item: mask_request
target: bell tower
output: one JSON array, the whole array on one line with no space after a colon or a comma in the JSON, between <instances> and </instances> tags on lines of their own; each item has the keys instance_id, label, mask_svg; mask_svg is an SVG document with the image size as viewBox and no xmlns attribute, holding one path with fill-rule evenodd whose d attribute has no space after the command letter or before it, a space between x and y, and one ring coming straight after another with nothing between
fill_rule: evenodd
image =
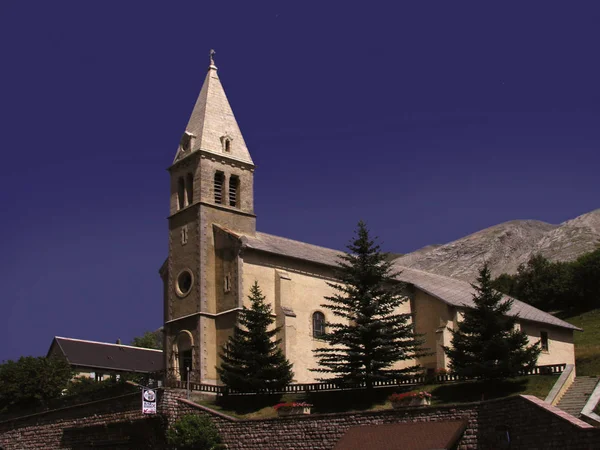
<instances>
[{"instance_id":1,"label":"bell tower","mask_svg":"<svg viewBox=\"0 0 600 450\"><path fill-rule=\"evenodd\" d=\"M256 218L254 214L253 189L254 164L220 81L214 61L214 51L211 50L208 72L178 147L173 164L168 169L170 176L169 253L160 271L164 286L164 347L166 374L168 380L186 381L189 372L190 381L214 383L218 380L215 368L220 345L217 330L226 330L232 326L242 301L241 270L240 263L234 251L221 249L218 242L218 226L241 234L254 235L256 231Z\"/></svg>"}]
</instances>

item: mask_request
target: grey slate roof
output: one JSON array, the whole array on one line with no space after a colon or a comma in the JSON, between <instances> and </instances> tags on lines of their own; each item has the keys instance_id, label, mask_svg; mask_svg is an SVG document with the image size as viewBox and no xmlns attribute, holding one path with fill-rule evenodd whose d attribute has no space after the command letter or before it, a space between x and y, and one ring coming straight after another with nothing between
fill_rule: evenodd
<instances>
[{"instance_id":1,"label":"grey slate roof","mask_svg":"<svg viewBox=\"0 0 600 450\"><path fill-rule=\"evenodd\" d=\"M472 299L474 290L470 284L464 281L444 276L405 267L394 263L394 269L400 273L396 279L412 285L440 300L450 305L458 307L474 307ZM301 242L264 233L257 232L255 236L240 236L245 248L252 249L299 259L329 266L337 266L338 257L342 252L335 250ZM575 330L581 330L570 324L519 300L513 299L510 315L518 315L522 319ZM506 300L511 298L505 295Z\"/></svg>"},{"instance_id":2,"label":"grey slate roof","mask_svg":"<svg viewBox=\"0 0 600 450\"><path fill-rule=\"evenodd\" d=\"M71 365L75 366L117 371L149 373L162 371L164 367L163 354L162 350L154 350L123 345L59 337L55 337L49 351L50 352L55 343Z\"/></svg>"}]
</instances>

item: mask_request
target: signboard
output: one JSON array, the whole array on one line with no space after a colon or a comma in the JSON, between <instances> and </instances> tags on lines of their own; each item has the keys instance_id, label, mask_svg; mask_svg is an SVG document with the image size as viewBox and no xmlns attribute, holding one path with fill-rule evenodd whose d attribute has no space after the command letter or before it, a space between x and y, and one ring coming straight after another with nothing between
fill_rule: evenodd
<instances>
[{"instance_id":1,"label":"signboard","mask_svg":"<svg viewBox=\"0 0 600 450\"><path fill-rule=\"evenodd\" d=\"M143 414L156 414L157 410L156 402L157 398L156 391L153 389L144 388L142 392L142 410Z\"/></svg>"}]
</instances>

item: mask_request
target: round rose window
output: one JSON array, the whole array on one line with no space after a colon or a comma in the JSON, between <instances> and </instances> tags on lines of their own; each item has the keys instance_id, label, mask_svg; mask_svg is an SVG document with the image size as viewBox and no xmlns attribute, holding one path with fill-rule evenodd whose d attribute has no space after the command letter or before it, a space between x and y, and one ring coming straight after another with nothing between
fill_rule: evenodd
<instances>
[{"instance_id":1,"label":"round rose window","mask_svg":"<svg viewBox=\"0 0 600 450\"><path fill-rule=\"evenodd\" d=\"M186 296L190 291L192 287L193 283L193 277L192 272L186 269L179 274L177 278L176 291L179 296Z\"/></svg>"}]
</instances>

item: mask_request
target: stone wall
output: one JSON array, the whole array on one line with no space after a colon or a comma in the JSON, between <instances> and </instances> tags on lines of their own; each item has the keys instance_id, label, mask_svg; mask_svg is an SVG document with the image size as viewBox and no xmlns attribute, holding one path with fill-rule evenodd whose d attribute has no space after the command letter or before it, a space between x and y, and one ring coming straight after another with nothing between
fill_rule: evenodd
<instances>
[{"instance_id":1,"label":"stone wall","mask_svg":"<svg viewBox=\"0 0 600 450\"><path fill-rule=\"evenodd\" d=\"M56 449L68 449L79 450L88 449L92 446L114 449L165 449L164 441L165 419L160 415L149 417L141 414L141 394L135 393L31 415L0 422L0 446L3 450Z\"/></svg>"},{"instance_id":2,"label":"stone wall","mask_svg":"<svg viewBox=\"0 0 600 450\"><path fill-rule=\"evenodd\" d=\"M373 412L329 414L258 420L241 420L230 417L178 397L183 393L174 391L159 392L159 414L155 416L143 416L140 411L141 399L138 393L23 417L0 423L0 447L4 450L39 449L87 449L93 446L115 449L165 449L164 434L166 427L185 414L205 414L212 418L229 449L283 450L288 449L332 449L344 433L353 426L420 421L434 421L458 419L468 420L468 426L459 443L459 450L485 449L595 449L600 448L600 430L581 421L534 397L522 396L468 404Z\"/></svg>"},{"instance_id":3,"label":"stone wall","mask_svg":"<svg viewBox=\"0 0 600 450\"><path fill-rule=\"evenodd\" d=\"M559 449L600 449L600 430L593 427L532 396L519 396L469 404L374 412L329 414L259 420L239 420L231 418L186 400L167 395L163 406L171 421L184 414L209 414L220 431L224 441L230 449L262 449L266 450L301 449L332 449L344 433L353 426L420 421L434 421L458 419L468 420L469 424L459 443L459 450L472 450L476 449L493 450L508 448L512 450Z\"/></svg>"}]
</instances>

